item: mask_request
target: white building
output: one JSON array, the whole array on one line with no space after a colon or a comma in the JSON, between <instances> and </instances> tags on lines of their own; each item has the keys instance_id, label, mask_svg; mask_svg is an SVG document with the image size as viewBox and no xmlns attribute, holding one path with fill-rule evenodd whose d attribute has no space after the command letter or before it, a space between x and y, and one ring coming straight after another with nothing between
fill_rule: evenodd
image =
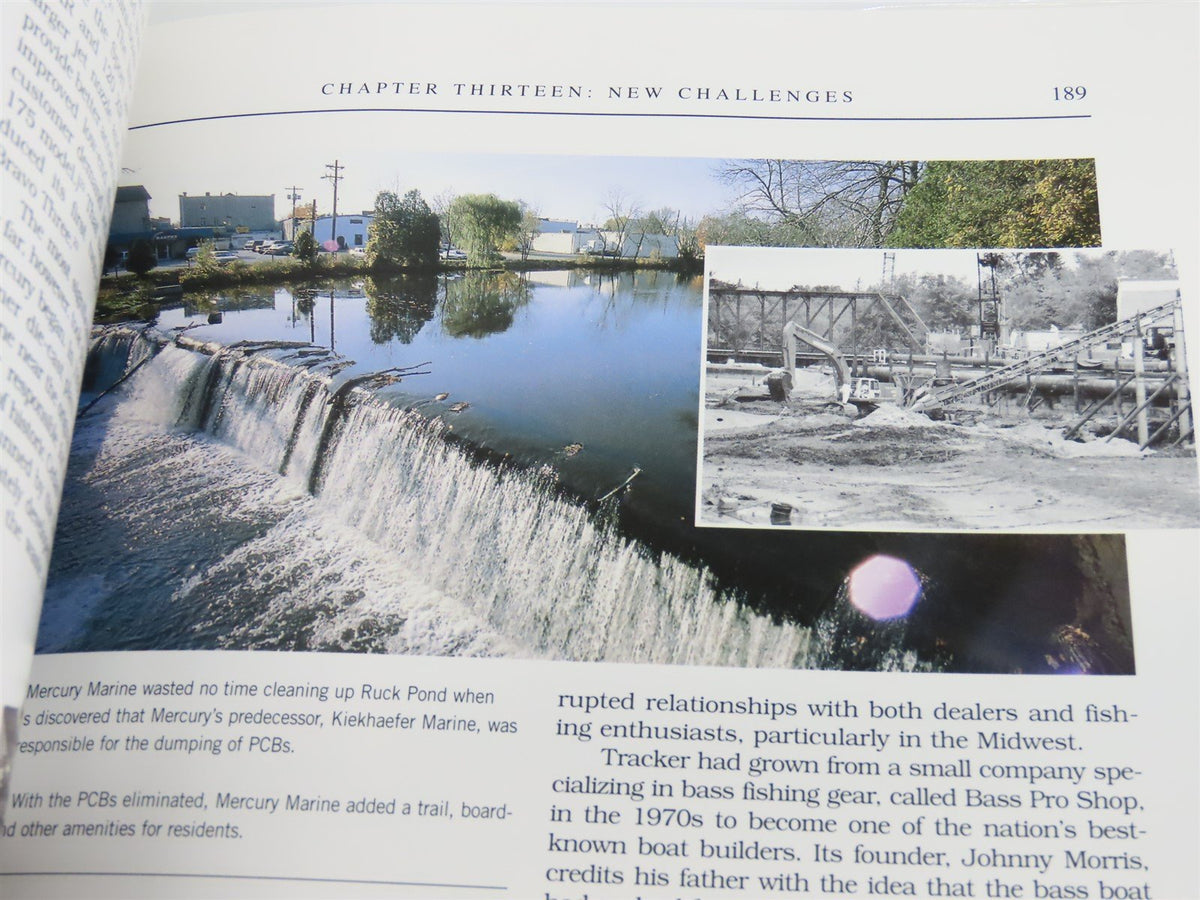
<instances>
[{"instance_id":1,"label":"white building","mask_svg":"<svg viewBox=\"0 0 1200 900\"><path fill-rule=\"evenodd\" d=\"M369 229L374 217L371 213L364 212L355 214L339 214L336 218L336 237L339 249L348 249L367 245ZM334 239L334 216L318 216L313 230L315 239L322 247ZM309 223L301 221L298 226L298 230L307 230Z\"/></svg>"},{"instance_id":2,"label":"white building","mask_svg":"<svg viewBox=\"0 0 1200 900\"><path fill-rule=\"evenodd\" d=\"M539 221L539 234L564 233L573 233L579 231L580 227L578 222L540 218Z\"/></svg>"},{"instance_id":3,"label":"white building","mask_svg":"<svg viewBox=\"0 0 1200 900\"><path fill-rule=\"evenodd\" d=\"M540 253L564 255L573 255L581 252L589 237L594 235L590 232L577 231L541 232L535 237L531 246L531 250L536 253Z\"/></svg>"},{"instance_id":4,"label":"white building","mask_svg":"<svg viewBox=\"0 0 1200 900\"><path fill-rule=\"evenodd\" d=\"M1144 280L1122 279L1118 282L1117 305L1117 319L1121 320L1176 300L1180 293L1179 280Z\"/></svg>"},{"instance_id":5,"label":"white building","mask_svg":"<svg viewBox=\"0 0 1200 900\"><path fill-rule=\"evenodd\" d=\"M678 242L676 237L669 235L633 232L626 235L624 242L620 247L620 256L626 258L659 259L672 259L678 257ZM617 248L619 236L617 232L602 232L606 246L611 250Z\"/></svg>"},{"instance_id":6,"label":"white building","mask_svg":"<svg viewBox=\"0 0 1200 900\"><path fill-rule=\"evenodd\" d=\"M539 224L539 232L532 244L532 252L562 255L574 255L586 253L616 257L645 259L658 258L672 259L678 256L678 242L674 236L636 232L629 232L621 242L619 232L601 230L562 220L542 219Z\"/></svg>"}]
</instances>

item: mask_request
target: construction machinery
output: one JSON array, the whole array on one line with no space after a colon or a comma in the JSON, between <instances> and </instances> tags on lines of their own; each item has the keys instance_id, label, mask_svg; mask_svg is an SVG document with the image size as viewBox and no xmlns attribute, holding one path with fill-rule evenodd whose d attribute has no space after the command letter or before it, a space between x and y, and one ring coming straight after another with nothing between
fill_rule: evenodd
<instances>
[{"instance_id":1,"label":"construction machinery","mask_svg":"<svg viewBox=\"0 0 1200 900\"><path fill-rule=\"evenodd\" d=\"M1067 437L1073 435L1091 418L1118 398L1126 386L1133 384L1137 390L1134 410L1123 417L1110 437L1114 436L1133 420L1137 420L1138 445L1143 449L1162 436L1168 427L1175 426L1178 431L1177 443L1194 438L1191 401L1187 381L1180 300L1177 291L1175 297L1157 306L1141 309L1118 321L1098 328L1079 337L966 381L918 391L910 407L930 414L948 404L997 390L1015 381L1030 378L1053 367L1075 359L1085 349L1117 341L1128 343L1133 350L1134 373L1105 397L1090 407L1083 416L1066 430ZM1172 355L1176 370L1167 374L1152 393L1146 394L1147 373L1144 358L1147 343L1154 344L1163 330L1171 332L1176 352ZM1146 413L1149 406L1170 388L1175 391L1172 416L1151 434Z\"/></svg>"},{"instance_id":2,"label":"construction machinery","mask_svg":"<svg viewBox=\"0 0 1200 900\"><path fill-rule=\"evenodd\" d=\"M852 376L847 362L837 347L819 335L793 321L789 321L783 328L784 350L784 366L787 376L786 391L790 390L795 381L795 362L798 343L803 343L815 349L827 358L833 366L835 377L835 398L842 403L872 403L881 397L880 383L876 378ZM772 387L772 396L777 390ZM783 381L778 379L777 384Z\"/></svg>"}]
</instances>

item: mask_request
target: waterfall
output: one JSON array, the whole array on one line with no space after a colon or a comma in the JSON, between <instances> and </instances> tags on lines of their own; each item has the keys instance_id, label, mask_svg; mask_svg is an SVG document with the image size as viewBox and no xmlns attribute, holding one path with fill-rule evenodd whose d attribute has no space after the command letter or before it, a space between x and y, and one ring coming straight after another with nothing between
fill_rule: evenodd
<instances>
[{"instance_id":1,"label":"waterfall","mask_svg":"<svg viewBox=\"0 0 1200 900\"><path fill-rule=\"evenodd\" d=\"M106 388L112 385L159 349L157 342L143 338L140 331L129 328L99 329L89 351L83 378L83 389L85 393Z\"/></svg>"},{"instance_id":2,"label":"waterfall","mask_svg":"<svg viewBox=\"0 0 1200 900\"><path fill-rule=\"evenodd\" d=\"M156 356L122 387L116 413L184 435L195 434L234 450L242 459L303 494L358 541L369 542L404 583L371 585L371 597L358 601L360 624L375 611L387 612L389 591L421 590L463 609L501 638L507 653L556 659L781 667L830 666L829 652L814 645L821 632L755 612L731 590L719 590L707 569L656 551L621 533L613 521L557 487L550 473L483 458L460 441L448 439L447 426L439 419L388 404L341 375L336 356L305 355L295 347L263 346L223 347L122 330L101 336L93 349L101 370L128 369L151 353ZM308 542L312 525L293 521L291 512L273 526L271 539L285 555L289 534ZM270 631L272 620L296 613L277 602L257 603L252 632ZM320 599L291 590L288 603L308 603L313 616L345 616L345 610L322 613ZM896 654L895 668L920 668L913 655ZM174 603L185 601L197 575L174 590Z\"/></svg>"}]
</instances>

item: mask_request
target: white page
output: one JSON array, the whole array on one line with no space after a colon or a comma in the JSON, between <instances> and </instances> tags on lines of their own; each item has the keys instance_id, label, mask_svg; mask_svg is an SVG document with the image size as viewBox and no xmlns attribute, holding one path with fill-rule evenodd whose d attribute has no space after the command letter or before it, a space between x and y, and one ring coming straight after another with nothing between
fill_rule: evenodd
<instances>
[{"instance_id":1,"label":"white page","mask_svg":"<svg viewBox=\"0 0 1200 900\"><path fill-rule=\"evenodd\" d=\"M288 603L319 616L306 597L346 598L346 585L325 582L329 558L351 559L369 599L378 579L418 575L420 596L389 645L405 655L252 652L244 647L286 648L278 633L223 632L214 606L217 651L119 652L130 633L169 622L172 604L152 623L115 619L104 653L44 653L35 662L27 750L18 755L13 790L25 798L6 820L19 829L0 846L11 893L341 895L663 897L897 893L931 894L939 877L948 896L1186 896L1195 893L1196 575L1195 528L1135 529L1124 536L1135 668L1099 677L1013 673L1013 664L966 673L798 671L814 631L706 600L676 609L666 601L697 590L685 564L622 583L643 556L581 541L583 561L618 584L611 592L566 589L533 613L478 600L493 585L470 587L476 555L528 553L528 572L570 570L549 523L514 505L509 521L531 522L546 551L498 518L489 540L435 540L417 571L397 574L414 557L376 537L408 508L357 506L351 528L377 528L369 541L325 521L302 492L247 466L211 504L233 517L280 502L314 530L285 532L298 560L314 560L270 627L284 628ZM1188 329L1196 333L1196 10L1187 4L838 8L370 4L327 8L171 10L146 39L125 164L151 194L151 214L172 217L179 194L276 194L299 183L328 212L327 163L345 165L341 212L368 209L377 190L537 192L541 215L585 222L604 218L606 189L635 184L647 207L667 202L649 178L620 183L643 160L669 198L700 159L1095 159L1104 249L1174 251ZM700 740L615 738L600 726L636 723L741 735L737 748ZM501 491L466 463L440 486L479 499L478 520L489 523ZM1088 589L1117 597L1124 582L1120 554L1096 549ZM333 297L297 318L300 342L333 345ZM194 477L240 453L207 438L181 455ZM1009 763L1084 767L1078 777L982 775L978 766ZM967 757L976 769L962 782L913 774L910 762L954 764ZM228 716L264 711L321 715L322 728L244 718L235 730ZM1013 711L1013 721L936 717L937 705ZM253 599L254 564L243 563L226 587L233 605ZM930 534L929 560L969 553L967 537ZM979 744L992 732L1048 742L1039 754ZM767 779L783 788L817 790L812 802L753 799ZM345 493L387 469L389 450L374 465L339 471ZM35 721L42 712L96 712L100 720L63 727ZM986 837L986 824L1056 829L1046 836ZM1056 604L1061 587L1043 574L1021 590ZM931 785L954 802L912 804L902 792ZM1030 723L1033 709L1071 710L1072 723ZM354 325L339 318L337 351L353 357ZM266 700L277 683L328 695ZM871 717L872 704L924 713L921 719ZM179 683L182 696L148 697L147 681ZM858 711L831 724L808 703ZM90 736L92 750L31 743ZM873 760L902 762L901 775L864 771ZM154 708L195 713L177 724L151 718ZM671 802L620 793L659 784ZM726 201L708 177L697 177L713 208ZM383 812L349 812L353 801L378 800ZM967 788L1013 801L968 803ZM146 424L134 417L112 427L127 437ZM259 542L266 575L282 557ZM53 603L85 604L84 584ZM57 830L74 822L94 831L71 839ZM1136 715L1129 722L1088 721L1091 714ZM201 83L180 85L175 72L205 73ZM561 610L585 595L589 605L567 617ZM517 731L489 730L486 722L516 722ZM698 783L732 792L695 796ZM483 734L455 729L473 718Z\"/></svg>"},{"instance_id":2,"label":"white page","mask_svg":"<svg viewBox=\"0 0 1200 900\"><path fill-rule=\"evenodd\" d=\"M0 402L3 413L4 583L1 680L6 729L22 699L31 656L81 373L86 353L86 338L109 218L140 35L141 5L126 2L102 11L72 4L11 2L3 6L4 109L3 166L4 347ZM0 737L0 771L6 768L5 740Z\"/></svg>"}]
</instances>

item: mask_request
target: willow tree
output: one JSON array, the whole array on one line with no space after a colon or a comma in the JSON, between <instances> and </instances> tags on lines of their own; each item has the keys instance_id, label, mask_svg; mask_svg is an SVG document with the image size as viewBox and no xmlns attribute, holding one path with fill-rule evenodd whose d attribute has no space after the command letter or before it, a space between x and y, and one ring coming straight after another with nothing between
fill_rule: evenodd
<instances>
[{"instance_id":1,"label":"willow tree","mask_svg":"<svg viewBox=\"0 0 1200 900\"><path fill-rule=\"evenodd\" d=\"M459 278L446 283L442 317L442 329L453 338L468 337L479 339L508 330L513 324L516 312L530 301L533 292L525 278L509 271L491 272L469 271Z\"/></svg>"},{"instance_id":2,"label":"willow tree","mask_svg":"<svg viewBox=\"0 0 1200 900\"><path fill-rule=\"evenodd\" d=\"M507 241L513 241L519 234L523 217L521 207L517 202L503 200L493 194L467 194L456 197L450 207L451 237L457 247L467 252L468 258L474 261L491 261L499 258L499 247Z\"/></svg>"}]
</instances>

